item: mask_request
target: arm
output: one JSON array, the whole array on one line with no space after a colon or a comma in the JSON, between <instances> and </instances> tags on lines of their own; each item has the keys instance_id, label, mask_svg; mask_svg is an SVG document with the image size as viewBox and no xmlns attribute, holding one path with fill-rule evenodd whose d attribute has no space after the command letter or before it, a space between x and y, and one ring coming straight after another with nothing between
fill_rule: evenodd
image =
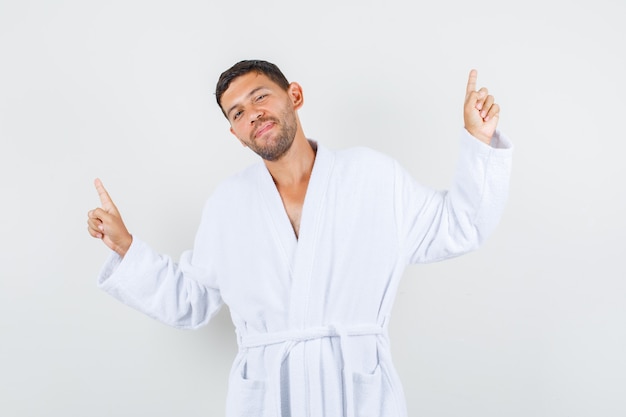
<instances>
[{"instance_id":1,"label":"arm","mask_svg":"<svg viewBox=\"0 0 626 417\"><path fill-rule=\"evenodd\" d=\"M433 262L462 254L477 248L496 227L506 203L511 165L512 146L506 137L496 132L500 109L485 88L475 92L476 71L472 70L469 78L464 107L465 128L461 138L461 150L452 186L446 191L437 191L418 185L399 165L396 170L396 202L400 241L407 261L411 263Z\"/></svg>"},{"instance_id":2,"label":"arm","mask_svg":"<svg viewBox=\"0 0 626 417\"><path fill-rule=\"evenodd\" d=\"M101 239L113 252L102 269L98 279L98 286L117 299L149 316L169 325L180 328L194 328L207 323L223 304L219 290L212 284L208 270L194 262L191 250L182 255L180 263L173 262L171 258L158 254L142 241L133 238L128 232L117 209L100 181L96 180L95 184L100 196L102 207L90 211L88 215L88 230L92 237Z\"/></svg>"}]
</instances>

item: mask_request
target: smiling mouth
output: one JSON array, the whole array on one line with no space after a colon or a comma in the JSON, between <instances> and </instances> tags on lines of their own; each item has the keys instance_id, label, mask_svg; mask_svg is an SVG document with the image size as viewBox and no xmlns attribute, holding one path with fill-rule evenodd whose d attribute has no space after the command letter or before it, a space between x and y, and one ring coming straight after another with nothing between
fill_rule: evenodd
<instances>
[{"instance_id":1,"label":"smiling mouth","mask_svg":"<svg viewBox=\"0 0 626 417\"><path fill-rule=\"evenodd\" d=\"M264 124L255 132L254 137L257 138L259 137L269 130L274 127L275 123L273 122L268 122Z\"/></svg>"}]
</instances>

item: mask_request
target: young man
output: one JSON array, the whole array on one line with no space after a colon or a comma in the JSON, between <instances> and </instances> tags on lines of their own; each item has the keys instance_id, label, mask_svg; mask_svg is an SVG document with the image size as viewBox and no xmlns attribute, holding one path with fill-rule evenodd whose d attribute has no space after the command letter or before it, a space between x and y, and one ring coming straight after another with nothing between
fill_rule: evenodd
<instances>
[{"instance_id":1,"label":"young man","mask_svg":"<svg viewBox=\"0 0 626 417\"><path fill-rule=\"evenodd\" d=\"M420 186L391 158L363 148L334 152L306 138L296 112L303 106L303 90L296 82L289 83L277 67L264 61L242 61L220 75L215 96L237 139L262 157L261 161L221 184L206 203L193 251L184 252L179 263L157 253L128 232L115 206L99 179L95 183L103 206L88 213L89 233L114 251L101 272L98 284L117 299L165 323L186 329L205 325L224 303L228 304L237 331L239 351L230 373L227 416L406 416L402 386L391 362L387 328L397 287L407 263L436 262L475 249L496 226L506 201L511 155L511 144L496 131L499 107L485 89L476 90L476 70L470 73L464 107L464 128L461 140L461 155L452 188L443 193Z\"/></svg>"}]
</instances>

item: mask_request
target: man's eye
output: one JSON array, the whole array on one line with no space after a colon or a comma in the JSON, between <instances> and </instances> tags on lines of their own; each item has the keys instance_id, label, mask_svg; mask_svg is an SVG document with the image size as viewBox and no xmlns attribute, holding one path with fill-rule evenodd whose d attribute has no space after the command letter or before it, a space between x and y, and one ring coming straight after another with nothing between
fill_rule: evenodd
<instances>
[{"instance_id":1,"label":"man's eye","mask_svg":"<svg viewBox=\"0 0 626 417\"><path fill-rule=\"evenodd\" d=\"M233 116L233 120L236 120L241 116L242 112L243 111L240 111L236 112Z\"/></svg>"},{"instance_id":2,"label":"man's eye","mask_svg":"<svg viewBox=\"0 0 626 417\"><path fill-rule=\"evenodd\" d=\"M256 100L257 102L263 99L268 95L266 94L261 94L263 95L259 95Z\"/></svg>"}]
</instances>

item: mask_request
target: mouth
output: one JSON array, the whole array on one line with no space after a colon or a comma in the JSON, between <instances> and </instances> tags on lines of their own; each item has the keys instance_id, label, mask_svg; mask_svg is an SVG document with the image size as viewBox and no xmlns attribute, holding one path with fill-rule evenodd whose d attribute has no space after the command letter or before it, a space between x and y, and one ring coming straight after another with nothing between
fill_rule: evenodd
<instances>
[{"instance_id":1,"label":"mouth","mask_svg":"<svg viewBox=\"0 0 626 417\"><path fill-rule=\"evenodd\" d=\"M255 133L254 132L254 137L255 139L261 136L268 131L274 127L275 123L271 121L268 121L259 127Z\"/></svg>"}]
</instances>

